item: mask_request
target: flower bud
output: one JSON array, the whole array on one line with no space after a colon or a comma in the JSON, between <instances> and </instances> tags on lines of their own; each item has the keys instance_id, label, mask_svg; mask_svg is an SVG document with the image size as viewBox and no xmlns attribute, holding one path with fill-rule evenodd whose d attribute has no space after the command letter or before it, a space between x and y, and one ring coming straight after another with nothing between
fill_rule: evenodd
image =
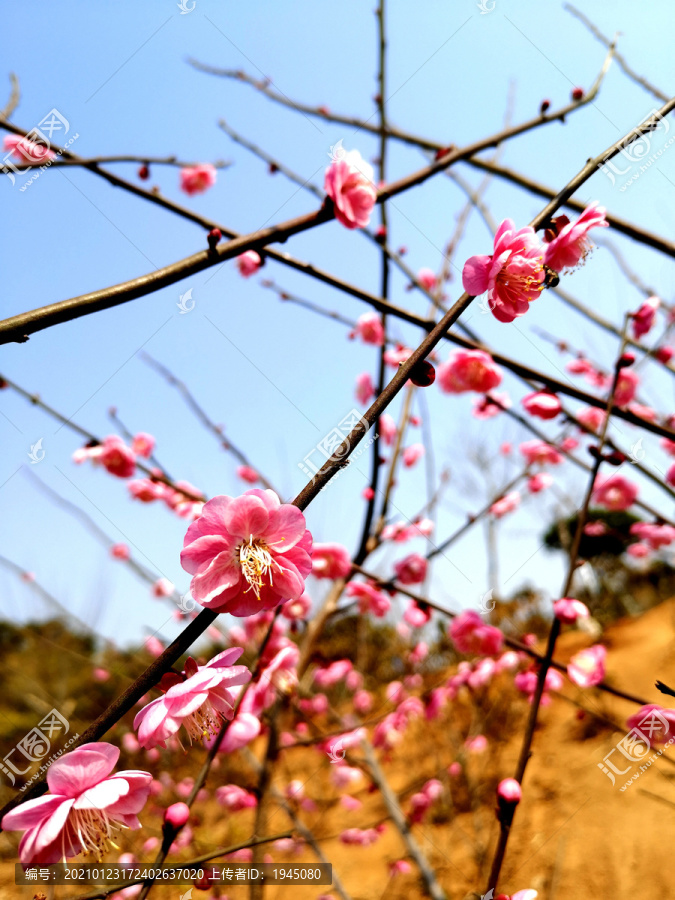
<instances>
[{"instance_id":1,"label":"flower bud","mask_svg":"<svg viewBox=\"0 0 675 900\"><path fill-rule=\"evenodd\" d=\"M222 234L219 228L214 228L208 233L207 238L209 249L214 250L221 239Z\"/></svg>"},{"instance_id":2,"label":"flower bud","mask_svg":"<svg viewBox=\"0 0 675 900\"><path fill-rule=\"evenodd\" d=\"M426 360L421 360L412 367L410 374L410 379L415 386L422 387L427 387L434 383L436 375L434 366Z\"/></svg>"},{"instance_id":3,"label":"flower bud","mask_svg":"<svg viewBox=\"0 0 675 900\"><path fill-rule=\"evenodd\" d=\"M141 180L145 180L149 179L150 175L150 171L148 165L142 165L138 170L138 176Z\"/></svg>"},{"instance_id":4,"label":"flower bud","mask_svg":"<svg viewBox=\"0 0 675 900\"><path fill-rule=\"evenodd\" d=\"M190 810L186 803L182 802L177 802L168 807L165 811L164 816L164 823L170 825L175 829L183 828L190 816Z\"/></svg>"},{"instance_id":5,"label":"flower bud","mask_svg":"<svg viewBox=\"0 0 675 900\"><path fill-rule=\"evenodd\" d=\"M580 87L574 87L571 93L571 97L573 101L580 101L584 95L584 90Z\"/></svg>"},{"instance_id":6,"label":"flower bud","mask_svg":"<svg viewBox=\"0 0 675 900\"><path fill-rule=\"evenodd\" d=\"M546 99L543 99L540 105L540 115L544 115L550 107L550 100Z\"/></svg>"}]
</instances>

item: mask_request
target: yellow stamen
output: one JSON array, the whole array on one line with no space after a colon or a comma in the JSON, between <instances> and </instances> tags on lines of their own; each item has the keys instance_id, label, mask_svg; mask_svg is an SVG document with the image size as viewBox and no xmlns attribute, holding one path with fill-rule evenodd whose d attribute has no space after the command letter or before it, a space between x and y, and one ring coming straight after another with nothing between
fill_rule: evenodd
<instances>
[{"instance_id":1,"label":"yellow stamen","mask_svg":"<svg viewBox=\"0 0 675 900\"><path fill-rule=\"evenodd\" d=\"M260 600L260 591L265 585L265 578L268 578L270 586L273 582L273 557L263 541L254 541L252 534L248 543L242 543L239 548L239 560L244 577L250 586L247 590L253 589L258 600Z\"/></svg>"}]
</instances>

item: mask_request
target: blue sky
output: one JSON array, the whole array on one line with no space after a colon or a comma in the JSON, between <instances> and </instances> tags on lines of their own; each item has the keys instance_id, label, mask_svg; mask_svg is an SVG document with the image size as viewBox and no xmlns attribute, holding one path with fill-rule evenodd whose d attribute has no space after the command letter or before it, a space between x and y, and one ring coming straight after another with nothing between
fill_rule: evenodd
<instances>
[{"instance_id":1,"label":"blue sky","mask_svg":"<svg viewBox=\"0 0 675 900\"><path fill-rule=\"evenodd\" d=\"M29 129L54 107L68 119L78 155L140 154L232 162L209 193L188 200L178 189L177 169L153 166L151 181L166 195L243 233L315 209L316 201L232 142L216 125L220 118L307 178L321 184L330 146L339 140L370 158L377 152L374 137L278 107L245 85L203 74L186 63L189 58L266 77L288 97L366 118L373 114L377 67L374 4L259 3L232 5L199 0L187 15L172 1L123 2L112 4L65 3L51 9L32 1L6 8L4 71L18 74L23 97L13 121ZM179 398L140 358L144 349L183 378L211 416L290 500L305 483L297 464L352 407L355 375L376 367L376 350L346 339L346 328L277 300L254 279L243 281L231 262L129 304L36 334L27 344L3 346L0 371L97 435L113 431L107 412L114 405L128 428L157 436L157 455L172 475L188 480L211 495L241 492L233 461L202 428ZM161 507L132 504L121 481L70 460L79 438L9 391L0 395L2 554L27 569L59 600L103 635L127 643L153 631L168 639L177 631L168 605L161 606L86 530L33 487L27 468L88 513L115 540L129 543L136 558L187 591L189 581L177 560L186 525ZM497 1L489 14L464 0L454 3L389 4L389 120L404 128L458 146L501 129L510 92L513 123L530 118L546 96L556 108L567 102L572 86L589 87L602 65L605 50L559 3ZM1 179L6 224L1 253L3 317L138 276L203 248L203 230L74 168L46 172L24 192ZM597 101L577 114L505 144L500 161L556 188L659 105L613 66ZM496 453L501 442L526 440L528 435L504 417L483 424L470 417L470 398L443 396L434 387L426 391L436 467L450 466L451 480L441 504L436 538L442 539L485 501L487 478L473 460L479 447L489 462L489 481L498 486L519 468ZM553 331L609 368L617 343L545 293L524 319L510 327L470 309L465 318L488 343L558 376L564 361L533 329ZM410 266L438 268L465 196L442 175L390 203L391 243L408 246ZM635 3L586 3L582 9L606 34L621 32L619 49L636 69L667 91L671 72L669 4L657 2L638 15ZM552 495L526 501L523 510L500 527L500 576L504 593L530 582L556 595L563 578L562 561L543 552L539 536L560 502ZM667 152L625 192L599 171L577 195L669 238L675 223L675 156ZM376 293L379 285L379 253L368 241L332 222L290 240L284 249ZM338 540L355 549L363 514L360 494L370 467L365 454L307 510L308 523L317 540ZM475 606L488 587L484 534L478 527L435 564L430 586L433 599L457 607ZM563 280L563 287L616 323L642 300L638 291L619 274L607 251L599 247L586 267ZM367 309L359 302L270 262L262 273L293 293L354 318ZM610 235L631 265L670 302L674 275L672 261L624 238ZM525 224L542 207L539 200L495 179L485 196L493 215ZM0 616L19 621L46 613L28 586L0 569ZM400 476L393 509L403 518L412 517L427 499L422 465ZM458 252L449 296L459 296L462 261L492 246L485 224L473 213ZM672 409L672 383L650 367L643 367L643 397L668 414ZM418 150L391 142L388 175L393 181L425 162ZM424 314L427 301L393 273L391 299ZM420 541L382 550L372 565L385 573L398 553L425 549ZM568 466L556 476L562 492L579 499L584 481ZM663 472L669 461L654 440L645 439L646 463ZM395 323L392 333L409 343L420 341L417 330ZM671 514L661 495L645 482L641 495ZM46 456L39 465L30 465L29 447L41 438ZM176 302L190 287L196 308L181 316ZM507 374L503 383L516 401L526 390ZM461 164L456 171L476 186L482 175ZM134 180L136 166L118 163L110 168ZM619 439L630 447L638 435L622 424ZM320 600L322 585L311 585L312 597Z\"/></svg>"}]
</instances>

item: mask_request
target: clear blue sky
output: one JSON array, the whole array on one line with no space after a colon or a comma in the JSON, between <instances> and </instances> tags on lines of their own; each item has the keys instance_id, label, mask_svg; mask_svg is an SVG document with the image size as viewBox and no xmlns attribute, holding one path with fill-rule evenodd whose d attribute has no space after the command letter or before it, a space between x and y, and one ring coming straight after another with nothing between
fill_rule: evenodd
<instances>
[{"instance_id":1,"label":"clear blue sky","mask_svg":"<svg viewBox=\"0 0 675 900\"><path fill-rule=\"evenodd\" d=\"M377 42L374 3L225 4L202 0L185 16L173 0L103 4L65 2L56 7L30 1L5 7L3 71L19 75L23 98L13 120L28 129L56 107L79 136L72 150L85 156L131 153L234 162L210 192L186 202L242 233L314 209L317 203L228 139L216 125L220 117L298 172L321 183L330 147L339 140L369 158L377 151L373 137L279 108L246 86L196 72L186 58L269 77L276 88L292 98L369 118L374 111ZM234 462L198 424L175 393L140 360L143 347L185 381L214 419L290 499L305 483L297 462L354 406L354 377L363 370L375 372L376 350L346 340L346 328L280 302L255 279L243 281L230 262L140 300L39 333L26 344L3 346L0 370L97 435L113 431L106 412L113 404L129 428L156 434L158 456L169 471L212 494L241 492ZM125 643L157 630L167 639L177 632L169 613L77 523L38 492L25 475L28 468L88 513L116 540L127 541L138 559L187 590L189 580L178 564L185 524L160 507L131 503L122 482L69 459L81 442L73 434L7 390L0 398L1 553L34 573L45 587L100 633ZM400 126L458 146L500 129L512 84L514 123L533 116L544 96L560 107L574 85L590 86L606 52L560 4L500 0L484 15L473 0L460 3L389 4L389 118ZM141 275L203 248L203 230L112 187L89 173L71 168L49 171L23 193L0 178L5 224L2 246L2 317ZM596 103L566 121L518 138L504 147L502 161L557 189L593 156L649 114L658 105L613 66ZM437 468L449 464L453 476L441 506L436 538L442 539L485 500L485 479L470 459L479 446L491 461L489 476L497 486L517 469L496 456L500 442L528 438L506 417L482 424L471 418L469 397L449 398L433 387L427 391ZM609 366L617 343L545 294L516 326L503 325L475 310L466 317L486 341L555 374L563 367L559 355L532 332L537 327L557 333ZM410 266L437 268L465 196L448 178L438 177L390 204L391 242L408 245ZM605 33L621 32L620 48L635 68L668 92L672 70L671 5L661 0L644 9L624 1L582 5ZM507 594L526 581L557 594L563 577L561 561L542 552L538 538L558 503L551 495L531 501L500 529L501 585ZM675 226L675 152L667 153L625 193L598 172L579 194L668 238ZM288 241L288 251L377 292L380 254L367 241L334 222ZM364 456L311 506L306 517L317 540L340 540L354 549L364 512L360 494L370 467ZM431 585L435 600L455 606L474 606L488 587L483 529L479 527L435 564ZM641 295L618 274L606 251L598 248L591 263L561 285L617 323ZM300 296L355 318L366 306L271 262L262 273ZM615 238L631 265L672 302L673 261L620 237ZM541 207L540 201L495 179L486 198L494 216L526 223ZM27 586L0 569L0 615L15 621L46 613ZM425 501L424 468L402 474L394 505L402 517L411 517ZM645 367L643 396L664 412L672 411L672 383ZM455 262L492 246L485 225L473 214ZM391 143L389 179L419 168L424 159L415 149ZM176 168L154 167L151 183L182 203ZM391 299L424 313L426 300L405 290L405 278L393 273ZM574 499L581 496L582 480L569 466L557 478ZM663 470L668 462L655 440L645 440L646 463ZM40 437L47 456L32 467L27 452ZM190 287L196 306L181 316L176 301ZM395 323L395 334L411 343L420 339L415 330ZM388 547L373 562L386 572L395 552ZM504 383L516 400L526 391L508 375ZM462 164L456 170L475 185L481 176ZM134 179L136 166L119 164L111 168ZM448 291L453 299L461 292L458 269ZM642 495L662 505L662 497L646 484ZM624 425L620 439L631 444L637 437ZM420 540L399 550L424 549ZM317 601L323 586L311 585Z\"/></svg>"}]
</instances>

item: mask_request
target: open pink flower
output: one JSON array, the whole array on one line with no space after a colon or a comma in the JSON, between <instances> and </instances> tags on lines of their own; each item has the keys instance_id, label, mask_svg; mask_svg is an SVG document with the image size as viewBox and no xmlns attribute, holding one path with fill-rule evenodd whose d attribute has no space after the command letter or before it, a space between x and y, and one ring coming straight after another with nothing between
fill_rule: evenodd
<instances>
[{"instance_id":1,"label":"open pink flower","mask_svg":"<svg viewBox=\"0 0 675 900\"><path fill-rule=\"evenodd\" d=\"M180 175L180 186L182 190L190 196L204 192L215 184L217 176L215 167L208 163L195 165L181 168Z\"/></svg>"},{"instance_id":2,"label":"open pink flower","mask_svg":"<svg viewBox=\"0 0 675 900\"><path fill-rule=\"evenodd\" d=\"M152 455L156 442L154 436L144 432L140 432L133 437L132 444L132 450L136 455L144 458L148 458Z\"/></svg>"},{"instance_id":3,"label":"open pink flower","mask_svg":"<svg viewBox=\"0 0 675 900\"><path fill-rule=\"evenodd\" d=\"M502 380L502 371L494 362L489 354L480 350L462 350L455 351L437 370L437 380L442 391L448 393L462 393L468 391L476 391L480 393L486 393L499 385Z\"/></svg>"},{"instance_id":4,"label":"open pink flower","mask_svg":"<svg viewBox=\"0 0 675 900\"><path fill-rule=\"evenodd\" d=\"M623 407L627 405L633 400L639 384L639 377L637 373L631 369L625 368L620 371L614 395L614 402L616 406Z\"/></svg>"},{"instance_id":5,"label":"open pink flower","mask_svg":"<svg viewBox=\"0 0 675 900\"><path fill-rule=\"evenodd\" d=\"M33 164L38 164L55 158L55 152L38 142L32 141L23 136L11 134L5 136L3 140L3 149L11 152L14 158L22 163Z\"/></svg>"},{"instance_id":6,"label":"open pink flower","mask_svg":"<svg viewBox=\"0 0 675 900\"><path fill-rule=\"evenodd\" d=\"M594 202L588 206L574 223L570 223L566 216L559 217L557 221L563 227L557 228L557 234L546 244L544 256L544 264L559 273L566 269L574 268L584 259L593 246L587 236L589 230L595 227L607 227L608 223L605 218L605 209ZM545 237L549 237L548 230Z\"/></svg>"},{"instance_id":7,"label":"open pink flower","mask_svg":"<svg viewBox=\"0 0 675 900\"><path fill-rule=\"evenodd\" d=\"M557 450L549 444L539 439L536 439L519 444L519 449L521 453L525 458L528 465L541 464L560 465L564 460L563 455Z\"/></svg>"},{"instance_id":8,"label":"open pink flower","mask_svg":"<svg viewBox=\"0 0 675 900\"><path fill-rule=\"evenodd\" d=\"M545 275L542 264L543 248L533 229L529 225L517 231L512 220L506 219L501 224L495 235L493 255L471 257L464 265L462 276L464 291L475 296L488 291L488 304L494 316L501 322L511 322L528 311L529 303L536 299L542 289Z\"/></svg>"},{"instance_id":9,"label":"open pink flower","mask_svg":"<svg viewBox=\"0 0 675 900\"><path fill-rule=\"evenodd\" d=\"M593 502L612 511L623 511L628 509L636 499L639 491L636 485L620 475L613 475L602 479L597 479L592 494Z\"/></svg>"},{"instance_id":10,"label":"open pink flower","mask_svg":"<svg viewBox=\"0 0 675 900\"><path fill-rule=\"evenodd\" d=\"M396 580L405 585L419 584L425 580L428 564L426 558L417 553L412 553L393 564L396 575Z\"/></svg>"},{"instance_id":11,"label":"open pink flower","mask_svg":"<svg viewBox=\"0 0 675 900\"><path fill-rule=\"evenodd\" d=\"M646 300L632 317L632 327L633 335L636 340L640 338L649 332L653 326L660 303L660 298L653 296Z\"/></svg>"},{"instance_id":12,"label":"open pink flower","mask_svg":"<svg viewBox=\"0 0 675 900\"><path fill-rule=\"evenodd\" d=\"M511 491L493 503L490 507L489 512L496 518L501 518L505 515L516 510L520 504L521 497L519 491Z\"/></svg>"},{"instance_id":13,"label":"open pink flower","mask_svg":"<svg viewBox=\"0 0 675 900\"><path fill-rule=\"evenodd\" d=\"M542 472L534 474L528 478L527 485L529 492L533 494L539 493L552 485L554 480L552 476L549 473Z\"/></svg>"},{"instance_id":14,"label":"open pink flower","mask_svg":"<svg viewBox=\"0 0 675 900\"><path fill-rule=\"evenodd\" d=\"M354 331L350 333L350 337L358 335L364 343L376 346L383 346L385 336L381 318L377 313L365 313L358 318Z\"/></svg>"},{"instance_id":15,"label":"open pink flower","mask_svg":"<svg viewBox=\"0 0 675 900\"><path fill-rule=\"evenodd\" d=\"M675 529L672 525L641 522L634 522L630 528L630 533L637 536L648 544L653 550L657 550L665 546L669 545L675 541Z\"/></svg>"},{"instance_id":16,"label":"open pink flower","mask_svg":"<svg viewBox=\"0 0 675 900\"><path fill-rule=\"evenodd\" d=\"M503 634L498 628L484 623L479 614L472 610L467 610L455 617L449 626L448 633L456 648L460 653L484 656L496 655L501 652L503 645Z\"/></svg>"},{"instance_id":17,"label":"open pink flower","mask_svg":"<svg viewBox=\"0 0 675 900\"><path fill-rule=\"evenodd\" d=\"M334 579L347 577L351 571L352 566L350 554L346 547L337 543L314 543L312 549L312 574L316 577Z\"/></svg>"},{"instance_id":18,"label":"open pink flower","mask_svg":"<svg viewBox=\"0 0 675 900\"><path fill-rule=\"evenodd\" d=\"M118 435L111 435L105 438L94 461L101 463L109 473L121 478L128 478L134 474L136 465L136 456L132 449L128 447Z\"/></svg>"},{"instance_id":19,"label":"open pink flower","mask_svg":"<svg viewBox=\"0 0 675 900\"><path fill-rule=\"evenodd\" d=\"M277 495L271 490L251 489L239 497L219 496L207 502L200 515L187 531L181 556L181 566L193 576L190 587L193 598L204 606L237 616L248 616L261 610L274 608L285 600L299 598L304 591L304 579L310 572L312 539L300 509L290 504L281 504Z\"/></svg>"},{"instance_id":20,"label":"open pink flower","mask_svg":"<svg viewBox=\"0 0 675 900\"><path fill-rule=\"evenodd\" d=\"M369 223L371 213L377 197L377 193L373 180L374 175L372 167L364 161L357 150L346 152L342 159L335 160L326 170L324 185L324 189L333 202L336 219L348 229L365 228Z\"/></svg>"},{"instance_id":21,"label":"open pink flower","mask_svg":"<svg viewBox=\"0 0 675 900\"><path fill-rule=\"evenodd\" d=\"M522 403L527 412L531 415L546 420L556 418L561 411L562 407L560 400L553 392L541 391L532 393L523 398Z\"/></svg>"},{"instance_id":22,"label":"open pink flower","mask_svg":"<svg viewBox=\"0 0 675 900\"><path fill-rule=\"evenodd\" d=\"M389 610L391 606L390 598L371 582L358 582L352 581L347 586L347 595L358 599L359 612L363 614L370 612L377 617L383 617Z\"/></svg>"},{"instance_id":23,"label":"open pink flower","mask_svg":"<svg viewBox=\"0 0 675 900\"><path fill-rule=\"evenodd\" d=\"M281 615L288 620L295 621L306 618L311 608L312 602L308 594L304 593L300 598L293 600L289 600L282 604L281 611Z\"/></svg>"},{"instance_id":24,"label":"open pink flower","mask_svg":"<svg viewBox=\"0 0 675 900\"><path fill-rule=\"evenodd\" d=\"M20 805L3 817L2 828L6 831L25 831L19 846L19 858L25 867L33 865L51 865L84 851L95 854L99 859L111 843L115 832L123 828L138 830L141 826L137 817L149 795L152 776L146 772L131 769L110 775L118 760L121 751L109 743L100 742L86 744L57 759L47 770L49 793Z\"/></svg>"},{"instance_id":25,"label":"open pink flower","mask_svg":"<svg viewBox=\"0 0 675 900\"><path fill-rule=\"evenodd\" d=\"M262 261L260 256L256 251L248 250L236 257L236 264L241 277L248 278L255 274L262 265Z\"/></svg>"},{"instance_id":26,"label":"open pink flower","mask_svg":"<svg viewBox=\"0 0 675 900\"><path fill-rule=\"evenodd\" d=\"M164 747L167 740L179 731L181 726L185 727L191 741L218 734L223 719L232 719L236 698L230 688L248 683L252 675L246 667L232 665L243 653L242 648L232 648L217 655L204 666L199 666L192 658L188 658L182 675L172 672L163 676L160 686L166 690L164 694L141 709L135 718L134 723L140 745L147 749L158 746Z\"/></svg>"},{"instance_id":27,"label":"open pink flower","mask_svg":"<svg viewBox=\"0 0 675 900\"><path fill-rule=\"evenodd\" d=\"M356 389L355 394L359 403L366 405L375 395L375 387L369 373L365 372L357 376L356 383Z\"/></svg>"},{"instance_id":28,"label":"open pink flower","mask_svg":"<svg viewBox=\"0 0 675 900\"><path fill-rule=\"evenodd\" d=\"M601 645L594 645L575 654L570 661L567 667L567 674L572 682L581 687L587 687L599 684L605 676L605 668L606 648Z\"/></svg>"},{"instance_id":29,"label":"open pink flower","mask_svg":"<svg viewBox=\"0 0 675 900\"><path fill-rule=\"evenodd\" d=\"M577 419L595 434L600 434L600 431L605 423L606 412L598 406L588 406L577 413Z\"/></svg>"}]
</instances>

